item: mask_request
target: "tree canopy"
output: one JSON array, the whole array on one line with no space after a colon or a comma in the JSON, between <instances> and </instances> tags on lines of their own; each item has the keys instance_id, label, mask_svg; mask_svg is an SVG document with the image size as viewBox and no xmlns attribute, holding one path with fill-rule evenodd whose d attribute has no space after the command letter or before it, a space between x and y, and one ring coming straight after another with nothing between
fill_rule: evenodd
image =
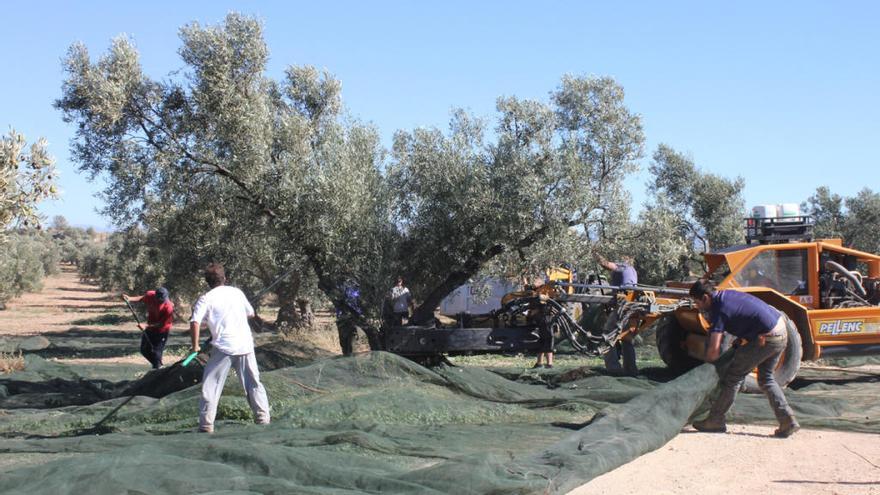
<instances>
[{"instance_id":1,"label":"tree canopy","mask_svg":"<svg viewBox=\"0 0 880 495\"><path fill-rule=\"evenodd\" d=\"M547 102L500 98L495 127L462 111L455 111L448 132L428 128L397 132L390 155L381 146L377 130L345 115L339 82L329 74L310 66L289 66L282 81L265 76L268 53L259 21L231 13L221 26L188 25L181 30L183 77L150 78L142 71L134 45L124 37L115 40L107 53L93 62L83 45L73 45L64 63L67 76L57 106L77 129L73 153L82 171L107 177L106 212L120 227L146 226L148 233L187 220L183 238L177 237L187 268L198 262L230 260L232 249L219 247L238 243L234 252L279 266L300 261L316 279L317 287L343 311L347 311L339 290L346 281L357 280L368 307L377 308L396 273L405 273L418 286L423 302L415 319L426 320L442 297L504 253L522 252L563 234L572 226L599 231L618 214L623 178L635 169L644 141L639 117L625 107L623 89L609 78L566 76Z\"/></svg>"},{"instance_id":2,"label":"tree canopy","mask_svg":"<svg viewBox=\"0 0 880 495\"><path fill-rule=\"evenodd\" d=\"M743 242L742 220L745 215L742 193L745 184L741 177L732 180L700 170L690 158L665 144L660 144L653 155L653 162L649 168L655 178L649 186L655 198L659 198L659 205L669 209L681 219L681 226L688 231L687 238L700 245L703 251L708 251L716 247L723 247Z\"/></svg>"},{"instance_id":3,"label":"tree canopy","mask_svg":"<svg viewBox=\"0 0 880 495\"><path fill-rule=\"evenodd\" d=\"M636 169L644 138L639 117L625 107L622 88L609 78L581 78L566 76L557 90L551 93L549 103L507 97L498 99L496 125L489 141L486 122L457 110L446 135L435 128L396 133L389 177L392 189L397 192L395 212L403 239L400 259L426 295L417 318L426 318L446 294L474 276L493 259L505 253L517 253L523 262L529 263L530 250L556 248L556 259L566 259L564 243L554 244L573 227L581 227L586 232L603 230L605 224L627 214L619 205L624 177Z\"/></svg>"},{"instance_id":4,"label":"tree canopy","mask_svg":"<svg viewBox=\"0 0 880 495\"><path fill-rule=\"evenodd\" d=\"M0 240L10 226L26 226L39 223L40 218L35 206L41 201L57 195L55 180L54 160L48 155L46 139L40 139L28 147L24 136L11 129L7 135L0 137Z\"/></svg>"},{"instance_id":5,"label":"tree canopy","mask_svg":"<svg viewBox=\"0 0 880 495\"><path fill-rule=\"evenodd\" d=\"M815 220L815 236L819 238L842 238L846 246L873 253L880 253L880 236L876 233L880 232L880 193L875 192L869 188L864 188L852 197L843 197L830 191L827 186L820 186L812 196L801 205L804 212L813 216Z\"/></svg>"}]
</instances>

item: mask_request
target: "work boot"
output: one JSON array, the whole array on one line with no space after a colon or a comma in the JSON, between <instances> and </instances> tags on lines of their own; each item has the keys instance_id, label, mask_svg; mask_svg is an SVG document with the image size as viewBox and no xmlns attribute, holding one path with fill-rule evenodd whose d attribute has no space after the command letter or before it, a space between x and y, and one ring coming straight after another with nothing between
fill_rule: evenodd
<instances>
[{"instance_id":1,"label":"work boot","mask_svg":"<svg viewBox=\"0 0 880 495\"><path fill-rule=\"evenodd\" d=\"M710 416L702 420L694 421L691 425L697 430L703 432L718 433L722 433L726 432L726 423L724 419L717 419L711 416Z\"/></svg>"},{"instance_id":2,"label":"work boot","mask_svg":"<svg viewBox=\"0 0 880 495\"><path fill-rule=\"evenodd\" d=\"M774 436L780 438L787 438L799 430L800 426L794 417L788 417L787 419L782 421L779 428L774 431Z\"/></svg>"}]
</instances>

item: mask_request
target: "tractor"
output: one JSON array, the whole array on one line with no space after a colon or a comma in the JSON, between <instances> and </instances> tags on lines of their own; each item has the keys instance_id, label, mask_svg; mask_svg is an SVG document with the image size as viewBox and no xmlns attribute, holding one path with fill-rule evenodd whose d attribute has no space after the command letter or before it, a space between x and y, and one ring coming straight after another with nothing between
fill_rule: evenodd
<instances>
[{"instance_id":1,"label":"tractor","mask_svg":"<svg viewBox=\"0 0 880 495\"><path fill-rule=\"evenodd\" d=\"M798 328L788 336L788 345L776 373L776 380L784 387L796 377L802 360L814 360L824 356L871 354L880 352L880 256L845 247L840 239L812 239L812 218L800 215L779 217L774 215L746 218L746 244L704 253L706 275L719 288L748 292L788 315ZM642 332L653 325L656 330L656 343L661 359L672 369L685 371L704 361L708 324L687 296L690 282L670 282L660 288L643 285L616 287L600 284L582 284L556 277L556 281L503 296L500 309L481 315L461 315L455 325L409 326L387 328L384 333L385 349L424 362L432 362L443 354L533 352L539 348L539 325L548 325L557 342L568 342L571 348L586 355L601 356L627 334ZM601 305L607 314L616 313L616 328L604 333L598 328L584 328L575 316L583 305ZM757 388L752 377L746 381L745 389ZM733 345L731 339L725 341L724 346Z\"/></svg>"},{"instance_id":2,"label":"tractor","mask_svg":"<svg viewBox=\"0 0 880 495\"><path fill-rule=\"evenodd\" d=\"M718 289L732 289L750 293L787 315L798 327L788 335L788 346L776 371L776 380L784 387L796 377L802 360L815 360L821 357L874 354L880 352L880 256L845 247L840 239L812 239L812 220L808 217L755 217L746 219L746 244L730 247L705 254L706 276L714 282ZM686 370L703 361L708 324L694 307L682 307L656 320L657 345L662 360L671 368Z\"/></svg>"}]
</instances>

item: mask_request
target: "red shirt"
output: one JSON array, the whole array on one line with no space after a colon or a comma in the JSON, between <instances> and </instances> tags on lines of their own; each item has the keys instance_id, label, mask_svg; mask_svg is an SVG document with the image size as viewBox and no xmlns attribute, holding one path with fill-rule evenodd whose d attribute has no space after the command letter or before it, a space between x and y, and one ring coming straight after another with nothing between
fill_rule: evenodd
<instances>
[{"instance_id":1,"label":"red shirt","mask_svg":"<svg viewBox=\"0 0 880 495\"><path fill-rule=\"evenodd\" d=\"M158 332L163 333L169 332L172 326L173 318L173 313L174 307L172 302L168 300L160 304L157 299L155 291L147 291L144 295L142 300L145 304L147 309L147 324Z\"/></svg>"}]
</instances>

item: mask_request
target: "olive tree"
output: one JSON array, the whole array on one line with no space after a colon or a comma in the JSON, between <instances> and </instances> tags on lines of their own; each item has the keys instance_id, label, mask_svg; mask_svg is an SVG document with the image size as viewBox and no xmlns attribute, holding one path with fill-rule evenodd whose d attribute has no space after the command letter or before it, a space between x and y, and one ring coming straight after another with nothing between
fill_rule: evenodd
<instances>
[{"instance_id":1,"label":"olive tree","mask_svg":"<svg viewBox=\"0 0 880 495\"><path fill-rule=\"evenodd\" d=\"M426 321L444 296L505 253L524 254L578 226L586 234L600 231L615 218L623 177L634 169L643 149L640 119L625 107L622 87L609 78L566 77L547 102L500 98L495 126L460 111L454 114L449 131L422 129L397 132L390 158L386 157L376 130L344 114L339 81L314 67L290 66L280 81L264 76L268 54L259 22L231 13L221 26L188 25L181 30L184 77L150 78L143 73L131 41L117 38L106 55L93 62L84 46L74 44L65 62L66 78L58 106L77 128L73 154L84 172L108 177L106 212L120 224L159 223L200 202L212 213L189 210L196 224L174 234L178 242L190 244L188 259L195 259L249 231L253 238L235 249L250 255L265 246L271 253L256 256L278 264L300 261L339 313L352 315L341 288L357 281L369 316L374 316L396 272L412 278L422 301L414 320ZM360 324L369 325L365 317L354 315ZM214 255L223 261L228 253Z\"/></svg>"},{"instance_id":2,"label":"olive tree","mask_svg":"<svg viewBox=\"0 0 880 495\"><path fill-rule=\"evenodd\" d=\"M642 152L643 135L639 116L626 109L623 89L611 78L586 78L567 76L546 102L506 97L498 99L496 121L491 133L486 121L457 110L446 133L434 128L396 133L389 175L392 190L396 193L394 213L401 235L398 259L424 298L414 314L415 321L426 321L443 298L501 255L516 255L527 264L531 257L529 251L548 247L547 243L565 237L574 226L586 233L602 232L606 224L622 216L617 204L623 178L635 169Z\"/></svg>"},{"instance_id":3,"label":"olive tree","mask_svg":"<svg viewBox=\"0 0 880 495\"><path fill-rule=\"evenodd\" d=\"M845 200L847 215L843 228L847 244L857 249L874 253L880 253L880 212L880 193L875 192L868 188L864 188L854 196Z\"/></svg>"},{"instance_id":4,"label":"olive tree","mask_svg":"<svg viewBox=\"0 0 880 495\"><path fill-rule=\"evenodd\" d=\"M880 253L880 237L877 233L880 229L880 193L875 192L868 188L864 188L852 197L845 197L832 193L827 186L819 186L816 191L802 206L804 212L813 216L815 221L815 236L821 238L842 238L846 246L873 253Z\"/></svg>"},{"instance_id":5,"label":"olive tree","mask_svg":"<svg viewBox=\"0 0 880 495\"><path fill-rule=\"evenodd\" d=\"M47 231L51 236L52 241L60 251L61 262L70 264L79 265L85 253L91 251L97 235L93 228L83 228L71 226L68 222L65 217L58 215L52 219Z\"/></svg>"},{"instance_id":6,"label":"olive tree","mask_svg":"<svg viewBox=\"0 0 880 495\"><path fill-rule=\"evenodd\" d=\"M5 239L0 245L0 309L5 309L5 303L10 299L27 292L39 291L43 285L43 279L48 275L53 275L57 273L61 255L60 251L48 233L34 229L17 229L7 233Z\"/></svg>"},{"instance_id":7,"label":"olive tree","mask_svg":"<svg viewBox=\"0 0 880 495\"><path fill-rule=\"evenodd\" d=\"M344 278L377 274L375 253L389 232L388 202L383 197L380 169L382 154L377 131L342 115L339 83L326 73L311 67L289 67L279 82L264 76L268 54L259 21L231 13L221 26L188 25L181 30L184 77L150 78L142 72L135 46L126 38L115 39L107 54L93 62L83 44L73 44L64 63L67 76L57 106L77 129L72 152L82 171L107 177L105 213L122 227L144 226L170 252L166 259L173 272L194 271L196 263L211 259L238 266L238 273L277 274L297 262L316 275L321 291L335 295Z\"/></svg>"},{"instance_id":8,"label":"olive tree","mask_svg":"<svg viewBox=\"0 0 880 495\"><path fill-rule=\"evenodd\" d=\"M640 283L660 285L669 280L679 280L689 277L693 269L700 266L693 263L694 253L692 240L689 236L689 230L683 228L679 213L667 205L662 198L655 198L655 202L642 210L622 241L621 252L630 254L636 263Z\"/></svg>"},{"instance_id":9,"label":"olive tree","mask_svg":"<svg viewBox=\"0 0 880 495\"><path fill-rule=\"evenodd\" d=\"M843 226L845 218L844 203L843 199L840 195L831 193L830 189L826 186L819 186L813 195L808 198L807 201L801 204L801 208L805 214L813 216L814 222L814 234L820 238L838 238L843 237Z\"/></svg>"},{"instance_id":10,"label":"olive tree","mask_svg":"<svg viewBox=\"0 0 880 495\"><path fill-rule=\"evenodd\" d=\"M48 155L46 139L40 139L28 147L24 136L11 129L7 135L0 137L0 237L11 226L27 226L32 223L39 223L39 215L35 207L40 201L57 195L54 174L54 160Z\"/></svg>"},{"instance_id":11,"label":"olive tree","mask_svg":"<svg viewBox=\"0 0 880 495\"><path fill-rule=\"evenodd\" d=\"M681 227L687 231L687 239L702 251L729 246L743 241L744 200L742 194L745 184L743 178L729 179L710 173L701 171L694 163L692 159L661 143L653 156L653 162L650 167L653 178L650 188L655 198L663 196L662 203L679 217Z\"/></svg>"},{"instance_id":12,"label":"olive tree","mask_svg":"<svg viewBox=\"0 0 880 495\"><path fill-rule=\"evenodd\" d=\"M25 137L11 129L7 135L0 137L0 309L4 308L7 300L24 292L40 289L44 275L55 272L58 259L58 251L49 238L40 232L34 232L31 227L39 228L40 216L35 208L40 201L58 195L55 184L53 159L48 155L46 142L43 138L28 146Z\"/></svg>"}]
</instances>

